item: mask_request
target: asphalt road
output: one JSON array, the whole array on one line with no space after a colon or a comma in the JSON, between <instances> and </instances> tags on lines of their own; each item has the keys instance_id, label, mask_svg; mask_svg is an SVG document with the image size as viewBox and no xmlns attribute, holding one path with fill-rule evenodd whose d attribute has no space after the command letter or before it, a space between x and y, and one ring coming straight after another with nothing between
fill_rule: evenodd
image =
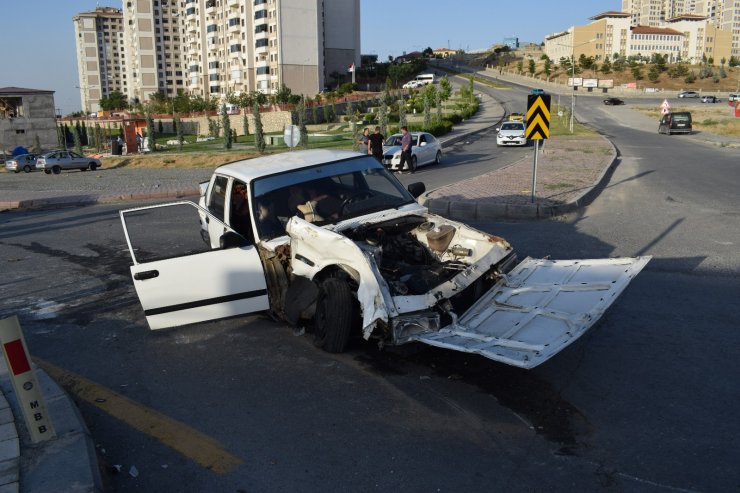
<instances>
[{"instance_id":1,"label":"asphalt road","mask_svg":"<svg viewBox=\"0 0 740 493\"><path fill-rule=\"evenodd\" d=\"M626 108L605 108L596 100L582 104L582 116L614 141L621 154L619 166L601 195L580 213L550 221L479 222L476 226L509 239L521 255L575 258L650 254L654 258L604 317L583 339L534 371L525 372L479 358L431 348L408 347L386 352L358 341L347 354L329 355L313 348L310 338L262 317L247 317L158 332L148 331L128 274L129 258L115 205L0 214L0 260L2 267L0 317L18 313L32 354L86 380L89 395L98 396L79 405L97 443L108 491L386 491L538 490L723 491L740 489L737 406L740 401L738 349L740 342L736 305L740 292L740 208L736 151L708 146L686 136L659 136ZM496 166L526 150L497 149L483 135L446 153L443 167L422 169L401 179L436 184ZM116 419L105 408L111 390L134 405ZM171 223L151 232L163 241L177 243L184 231ZM514 112L523 91L498 91ZM164 419L149 425L154 410ZM132 464L140 471L137 478L128 473Z\"/></svg>"}]
</instances>

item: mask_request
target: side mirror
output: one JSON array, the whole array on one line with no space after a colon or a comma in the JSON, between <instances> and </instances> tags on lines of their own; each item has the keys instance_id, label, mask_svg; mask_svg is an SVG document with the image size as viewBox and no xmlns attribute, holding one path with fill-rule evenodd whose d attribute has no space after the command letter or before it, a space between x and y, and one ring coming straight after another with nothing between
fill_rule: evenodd
<instances>
[{"instance_id":1,"label":"side mirror","mask_svg":"<svg viewBox=\"0 0 740 493\"><path fill-rule=\"evenodd\" d=\"M241 247L246 246L250 243L246 239L237 233L233 231L228 231L222 235L219 240L220 248L223 249L227 249Z\"/></svg>"},{"instance_id":2,"label":"side mirror","mask_svg":"<svg viewBox=\"0 0 740 493\"><path fill-rule=\"evenodd\" d=\"M408 185L407 189L412 195L415 199L417 198L426 191L425 184L422 182L416 182Z\"/></svg>"},{"instance_id":3,"label":"side mirror","mask_svg":"<svg viewBox=\"0 0 740 493\"><path fill-rule=\"evenodd\" d=\"M494 130L496 131L494 132L499 132L500 130L499 126L498 128L497 126Z\"/></svg>"}]
</instances>

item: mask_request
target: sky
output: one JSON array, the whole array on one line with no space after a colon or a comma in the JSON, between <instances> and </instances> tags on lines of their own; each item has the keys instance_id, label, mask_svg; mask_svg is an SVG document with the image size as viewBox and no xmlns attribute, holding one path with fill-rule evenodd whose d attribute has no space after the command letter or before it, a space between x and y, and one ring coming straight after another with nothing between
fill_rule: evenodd
<instances>
[{"instance_id":1,"label":"sky","mask_svg":"<svg viewBox=\"0 0 740 493\"><path fill-rule=\"evenodd\" d=\"M380 60L429 47L436 48L446 47L471 51L487 48L502 41L504 37L515 36L522 42L542 42L546 35L589 22L589 18L602 12L621 9L621 0L528 0L525 7L523 1L479 0L361 0L361 53L378 54ZM75 45L72 17L78 13L95 10L96 4L122 8L122 0L0 0L4 28L0 30L0 87L11 86L55 91L55 105L65 114L80 110Z\"/></svg>"}]
</instances>

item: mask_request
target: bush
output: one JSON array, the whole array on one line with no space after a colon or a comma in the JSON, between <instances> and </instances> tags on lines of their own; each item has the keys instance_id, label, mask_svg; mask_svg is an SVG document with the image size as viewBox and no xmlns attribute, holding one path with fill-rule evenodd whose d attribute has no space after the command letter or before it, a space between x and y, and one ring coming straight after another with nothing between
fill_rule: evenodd
<instances>
[{"instance_id":1,"label":"bush","mask_svg":"<svg viewBox=\"0 0 740 493\"><path fill-rule=\"evenodd\" d=\"M453 113L455 114L450 115L445 118L446 120L451 122L453 125L461 123L463 119L461 115L457 113Z\"/></svg>"},{"instance_id":2,"label":"bush","mask_svg":"<svg viewBox=\"0 0 740 493\"><path fill-rule=\"evenodd\" d=\"M688 84L690 84L696 81L696 77L694 73L692 72L691 72L684 78L684 82Z\"/></svg>"},{"instance_id":3,"label":"bush","mask_svg":"<svg viewBox=\"0 0 740 493\"><path fill-rule=\"evenodd\" d=\"M441 122L432 124L424 130L437 137L448 133L452 130L453 124L452 122L444 118Z\"/></svg>"}]
</instances>

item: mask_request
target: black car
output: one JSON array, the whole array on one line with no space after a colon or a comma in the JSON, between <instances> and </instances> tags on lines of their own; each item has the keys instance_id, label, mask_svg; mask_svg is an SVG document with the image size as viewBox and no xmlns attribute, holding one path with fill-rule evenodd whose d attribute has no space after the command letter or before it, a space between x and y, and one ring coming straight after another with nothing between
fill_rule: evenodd
<instances>
[{"instance_id":1,"label":"black car","mask_svg":"<svg viewBox=\"0 0 740 493\"><path fill-rule=\"evenodd\" d=\"M606 105L622 105L626 103L622 100L618 98L614 97L610 98L608 98L602 101Z\"/></svg>"}]
</instances>

